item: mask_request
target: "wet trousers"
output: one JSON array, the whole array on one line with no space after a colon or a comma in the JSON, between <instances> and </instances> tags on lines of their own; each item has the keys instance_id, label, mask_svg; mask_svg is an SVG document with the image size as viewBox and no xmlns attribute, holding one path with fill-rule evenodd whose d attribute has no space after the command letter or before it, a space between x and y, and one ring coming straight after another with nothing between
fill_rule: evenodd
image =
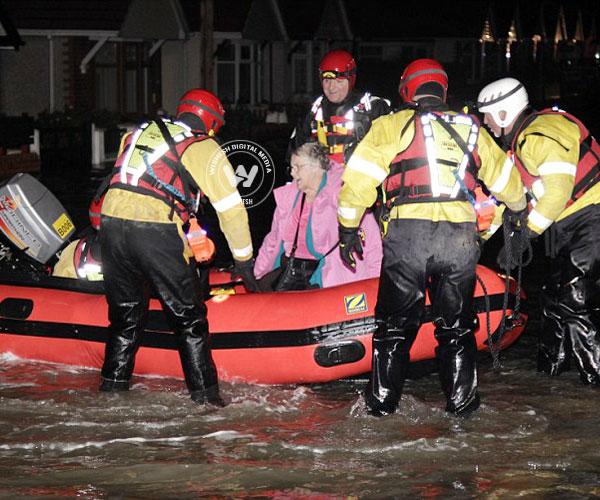
<instances>
[{"instance_id":1,"label":"wet trousers","mask_svg":"<svg viewBox=\"0 0 600 500\"><path fill-rule=\"evenodd\" d=\"M592 205L581 210L554 225L556 233L556 256L549 267L550 271L546 276L541 295L542 303L542 320L538 340L538 370L555 376L569 369L570 359L574 359L582 381L586 384L600 384L600 206Z\"/></svg>"},{"instance_id":2,"label":"wet trousers","mask_svg":"<svg viewBox=\"0 0 600 500\"><path fill-rule=\"evenodd\" d=\"M149 308L149 299L152 293L159 299L168 321L174 332L187 387L194 400L218 398L218 387L217 374L210 350L206 307L203 299L199 277L195 268L183 257L184 245L175 224L141 222L102 216L101 238L105 289L109 307L110 335L107 343L102 373L103 383L106 388L115 383L115 388L127 388L134 368L135 356L140 344Z\"/></svg>"},{"instance_id":3,"label":"wet trousers","mask_svg":"<svg viewBox=\"0 0 600 500\"><path fill-rule=\"evenodd\" d=\"M365 399L369 412L379 416L393 413L399 403L410 360L410 351L426 313L425 300L428 289L431 305L431 319L435 325L436 353L439 363L442 386L447 400L446 411L459 415L466 415L479 407L476 360L477 352L474 330L476 318L472 306L476 277L476 264L480 256L474 223L433 222L425 220L393 219L389 224L387 233L383 240L383 259L375 314L377 326L373 339L372 375L366 390Z\"/></svg>"}]
</instances>

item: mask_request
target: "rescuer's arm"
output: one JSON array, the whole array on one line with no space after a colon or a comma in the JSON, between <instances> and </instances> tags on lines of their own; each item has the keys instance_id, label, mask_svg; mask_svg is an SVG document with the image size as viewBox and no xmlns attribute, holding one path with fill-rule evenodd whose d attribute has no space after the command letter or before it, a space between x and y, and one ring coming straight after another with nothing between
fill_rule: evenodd
<instances>
[{"instance_id":1,"label":"rescuer's arm","mask_svg":"<svg viewBox=\"0 0 600 500\"><path fill-rule=\"evenodd\" d=\"M209 139L192 144L183 155L182 161L204 194L208 197L218 216L220 227L226 238L234 259L241 262L248 261L252 258L253 252L247 212L237 188L237 181L232 167L225 154L216 141Z\"/></svg>"},{"instance_id":2,"label":"rescuer's arm","mask_svg":"<svg viewBox=\"0 0 600 500\"><path fill-rule=\"evenodd\" d=\"M492 195L497 199L505 203L510 210L517 212L525 209L527 205L524 192L524 187L519 172L515 167L511 159L496 143L485 129L481 126L479 133L476 152L480 159L481 163L478 174L479 179L483 182Z\"/></svg>"},{"instance_id":3,"label":"rescuer's arm","mask_svg":"<svg viewBox=\"0 0 600 500\"><path fill-rule=\"evenodd\" d=\"M351 157L342 177L343 185L340 193L338 205L338 220L341 226L348 228L357 228L366 208L372 206L376 199L378 186L384 181L389 172L389 165L396 155L402 148L399 138L400 131L412 112L402 112L392 115L386 115L374 121L368 133L358 145ZM403 113L407 116L398 116Z\"/></svg>"},{"instance_id":4,"label":"rescuer's arm","mask_svg":"<svg viewBox=\"0 0 600 500\"><path fill-rule=\"evenodd\" d=\"M559 116L546 116L538 118L534 123L539 127L539 133L529 134L529 128L525 132L525 140L516 152L527 170L533 175L541 177L541 184L534 184L532 191L537 200L535 206L530 212L528 220L528 227L537 234L541 234L558 218L565 208L572 195L579 156L579 129L575 124Z\"/></svg>"}]
</instances>

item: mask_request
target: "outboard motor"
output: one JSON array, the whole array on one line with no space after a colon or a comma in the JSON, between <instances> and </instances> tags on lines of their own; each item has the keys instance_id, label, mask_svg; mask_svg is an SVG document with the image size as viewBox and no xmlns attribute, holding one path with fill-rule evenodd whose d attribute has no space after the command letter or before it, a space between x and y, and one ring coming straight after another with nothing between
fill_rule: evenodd
<instances>
[{"instance_id":1,"label":"outboard motor","mask_svg":"<svg viewBox=\"0 0 600 500\"><path fill-rule=\"evenodd\" d=\"M45 265L51 261L69 240L75 232L75 225L58 199L44 186L37 179L26 173L18 173L0 186L0 234L7 243L14 251L12 257L14 270L24 270L15 265L14 260L20 261L19 256L23 254L38 264ZM6 247L0 249L0 259L4 260L10 252ZM30 270L36 267L29 265Z\"/></svg>"}]
</instances>

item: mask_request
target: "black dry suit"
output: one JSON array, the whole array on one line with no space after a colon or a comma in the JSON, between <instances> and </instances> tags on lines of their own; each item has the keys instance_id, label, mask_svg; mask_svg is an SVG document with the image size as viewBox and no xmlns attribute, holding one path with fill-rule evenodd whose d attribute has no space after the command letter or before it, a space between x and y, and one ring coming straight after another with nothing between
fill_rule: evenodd
<instances>
[{"instance_id":1,"label":"black dry suit","mask_svg":"<svg viewBox=\"0 0 600 500\"><path fill-rule=\"evenodd\" d=\"M193 400L220 403L216 370L210 353L206 305L203 300L198 272L184 255L186 251L181 232L181 222L189 217L190 186L182 174L185 168L180 160L186 148L203 139L194 137L182 124L152 122L139 129L126 141L118 159L114 174L102 208L101 246L102 250L105 284L111 326L102 373L101 390L127 390L132 375L136 355L146 322L151 294L159 299L168 321L176 336L176 341L187 386ZM156 214L167 213L156 220ZM171 133L177 142L177 146L172 142ZM190 189L199 189L195 184Z\"/></svg>"},{"instance_id":2,"label":"black dry suit","mask_svg":"<svg viewBox=\"0 0 600 500\"><path fill-rule=\"evenodd\" d=\"M386 415L395 412L400 399L410 360L410 350L424 321L433 321L438 346L436 350L447 411L457 415L466 415L478 408L475 326L476 319L472 304L476 280L476 266L480 253L477 243L475 210L469 201L477 177L493 188L491 192L510 202L525 205L518 175L510 175L512 164L505 163L505 155L473 117L449 112L444 107L405 109L376 121L367 136L358 146L348 164L343 179L345 183L340 195L339 220L346 227L355 227L356 222L375 197L380 183L385 196L386 233L383 239L383 260L375 315L378 327L373 339L372 377L365 394L368 410L375 415ZM426 308L426 292L432 305Z\"/></svg>"}]
</instances>

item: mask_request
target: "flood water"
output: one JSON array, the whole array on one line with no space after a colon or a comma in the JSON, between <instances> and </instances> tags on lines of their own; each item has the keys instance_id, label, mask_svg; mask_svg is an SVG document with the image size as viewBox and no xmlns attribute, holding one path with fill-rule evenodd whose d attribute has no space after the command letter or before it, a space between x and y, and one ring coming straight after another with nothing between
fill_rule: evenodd
<instances>
[{"instance_id":1,"label":"flood water","mask_svg":"<svg viewBox=\"0 0 600 500\"><path fill-rule=\"evenodd\" d=\"M554 379L536 373L533 360L534 338L528 334L504 353L502 371L495 373L488 358L480 364L481 409L467 421L446 416L439 381L435 373L409 382L398 413L380 420L366 414L360 395L365 380L343 381L314 386L272 387L222 383L222 392L228 406L214 411L190 402L181 380L137 377L130 393L113 395L97 392L99 372L47 364L26 362L5 354L0 357L0 399L2 406L0 424L0 498L211 498L341 499L346 498L545 498L583 499L600 498L600 437L598 431L599 390L583 386L573 371Z\"/></svg>"},{"instance_id":2,"label":"flood water","mask_svg":"<svg viewBox=\"0 0 600 500\"><path fill-rule=\"evenodd\" d=\"M99 372L59 365L28 362L3 353L0 360L0 498L159 499L228 499L469 498L583 499L600 498L600 389L582 386L575 371L553 378L535 372L535 331L539 323L533 317L521 339L502 354L502 370L494 372L490 357L482 358L479 369L482 408L468 420L447 417L438 377L436 372L408 382L398 413L380 420L366 414L360 395L367 381L360 379L318 385L274 387L222 383L222 394L228 406L215 411L191 402L181 380L136 377L130 392L121 394L98 393ZM525 275L524 285L530 294L530 309L535 313L536 268ZM79 198L90 199L85 187L64 199L77 205Z\"/></svg>"}]
</instances>

